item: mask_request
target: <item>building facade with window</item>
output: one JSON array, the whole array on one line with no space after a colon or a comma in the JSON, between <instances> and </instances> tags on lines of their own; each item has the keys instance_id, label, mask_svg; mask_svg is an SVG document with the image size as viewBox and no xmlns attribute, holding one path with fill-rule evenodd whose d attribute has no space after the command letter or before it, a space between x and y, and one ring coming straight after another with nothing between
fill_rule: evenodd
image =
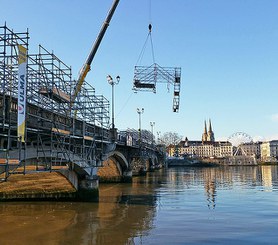
<instances>
[{"instance_id":1,"label":"building facade with window","mask_svg":"<svg viewBox=\"0 0 278 245\"><path fill-rule=\"evenodd\" d=\"M209 119L209 126L207 130L207 125L205 120L204 127L204 131L202 135L202 140L200 141L191 141L186 137L184 141L182 141L176 146L170 146L168 152L169 152L169 156L185 156L202 158L215 157L223 157L232 156L233 152L233 147L231 143L226 141L215 141L214 133L212 129L211 121Z\"/></svg>"},{"instance_id":2,"label":"building facade with window","mask_svg":"<svg viewBox=\"0 0 278 245\"><path fill-rule=\"evenodd\" d=\"M186 137L186 141L181 141L179 145L179 150L180 156L187 156L204 158L213 157L223 157L232 156L233 152L233 147L231 143L230 142L220 141L205 143L202 141L189 141Z\"/></svg>"},{"instance_id":3,"label":"building facade with window","mask_svg":"<svg viewBox=\"0 0 278 245\"><path fill-rule=\"evenodd\" d=\"M261 161L268 162L277 162L278 158L278 140L270 140L272 141L263 142L261 145Z\"/></svg>"},{"instance_id":4,"label":"building facade with window","mask_svg":"<svg viewBox=\"0 0 278 245\"><path fill-rule=\"evenodd\" d=\"M262 142L250 142L246 143L243 143L239 145L236 149L237 152L233 153L236 155L253 156L255 156L257 160L258 159L261 157L261 146Z\"/></svg>"}]
</instances>

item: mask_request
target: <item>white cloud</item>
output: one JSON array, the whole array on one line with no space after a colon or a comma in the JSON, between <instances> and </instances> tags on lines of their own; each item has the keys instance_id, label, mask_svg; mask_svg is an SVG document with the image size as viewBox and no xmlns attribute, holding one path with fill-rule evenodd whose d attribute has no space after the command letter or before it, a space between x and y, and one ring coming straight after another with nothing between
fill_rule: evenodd
<instances>
[{"instance_id":1,"label":"white cloud","mask_svg":"<svg viewBox=\"0 0 278 245\"><path fill-rule=\"evenodd\" d=\"M263 142L265 141L278 140L278 134L272 134L274 135L265 136L267 137L259 136L254 136L253 138L253 142L261 141Z\"/></svg>"},{"instance_id":2,"label":"white cloud","mask_svg":"<svg viewBox=\"0 0 278 245\"><path fill-rule=\"evenodd\" d=\"M266 140L266 138L262 136L254 136L253 138L253 142L264 141Z\"/></svg>"},{"instance_id":3,"label":"white cloud","mask_svg":"<svg viewBox=\"0 0 278 245\"><path fill-rule=\"evenodd\" d=\"M273 134L273 135L266 137L267 142L268 141L273 140L278 140L278 134ZM278 120L277 119L277 121L278 121Z\"/></svg>"},{"instance_id":4,"label":"white cloud","mask_svg":"<svg viewBox=\"0 0 278 245\"><path fill-rule=\"evenodd\" d=\"M216 141L227 141L228 137L222 136L218 137L217 137Z\"/></svg>"},{"instance_id":5,"label":"white cloud","mask_svg":"<svg viewBox=\"0 0 278 245\"><path fill-rule=\"evenodd\" d=\"M276 114L271 115L272 122L273 121L278 122L278 113Z\"/></svg>"}]
</instances>

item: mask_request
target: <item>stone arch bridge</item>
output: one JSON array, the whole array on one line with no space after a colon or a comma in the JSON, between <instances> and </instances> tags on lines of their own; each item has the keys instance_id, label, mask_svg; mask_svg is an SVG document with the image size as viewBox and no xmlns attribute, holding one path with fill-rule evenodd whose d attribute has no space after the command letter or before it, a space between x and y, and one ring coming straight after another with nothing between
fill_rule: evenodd
<instances>
[{"instance_id":1,"label":"stone arch bridge","mask_svg":"<svg viewBox=\"0 0 278 245\"><path fill-rule=\"evenodd\" d=\"M117 133L115 129L111 130L109 101L102 95L98 95L93 87L85 80L76 97L76 82L73 78L71 67L67 65L52 52L39 45L37 53L29 53L29 31L23 32L15 32L6 26L0 26L0 177L6 181L11 173L26 173L25 165L34 164L37 171L55 171L60 166L68 166L66 170L61 171L81 193L96 192L98 188L98 180L108 181L130 181L133 175L142 173L156 168L165 161L163 148L154 144L154 136L147 130L130 130ZM23 65L19 63L19 58L24 58ZM19 70L19 65L24 68Z\"/></svg>"},{"instance_id":2,"label":"stone arch bridge","mask_svg":"<svg viewBox=\"0 0 278 245\"><path fill-rule=\"evenodd\" d=\"M132 146L124 145L117 143L115 150L110 152L107 159L102 163L102 167L98 171L98 175L101 181L109 182L120 181L128 182L131 181L132 176L139 175L146 173L147 171L151 171L160 168L164 164L165 158L163 152L157 146L153 148L146 146L141 147L137 146Z\"/></svg>"}]
</instances>

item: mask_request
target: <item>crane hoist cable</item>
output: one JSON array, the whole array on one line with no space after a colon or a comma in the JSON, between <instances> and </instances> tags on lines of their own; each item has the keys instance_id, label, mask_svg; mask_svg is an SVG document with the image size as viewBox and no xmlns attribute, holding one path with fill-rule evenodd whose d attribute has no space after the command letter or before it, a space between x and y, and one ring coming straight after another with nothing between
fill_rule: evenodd
<instances>
[{"instance_id":1,"label":"crane hoist cable","mask_svg":"<svg viewBox=\"0 0 278 245\"><path fill-rule=\"evenodd\" d=\"M151 0L149 2L149 22L148 29L149 31L146 39L144 44L137 61L136 64L137 65L141 62L143 57L145 53L148 42L149 40L150 42L152 58L153 63L155 63L155 59L153 43L152 36L152 28L151 11Z\"/></svg>"},{"instance_id":2,"label":"crane hoist cable","mask_svg":"<svg viewBox=\"0 0 278 245\"><path fill-rule=\"evenodd\" d=\"M133 88L134 92L140 91L144 91L156 93L156 88L157 83L167 83L167 89L169 93L169 86L173 84L173 95L174 93L173 102L173 112L179 112L180 96L181 72L181 67L163 67L158 65L155 61L153 44L152 37L151 9L151 0L150 1L150 23L148 27L149 31L148 35L138 59L134 69ZM150 41L152 54L153 64L145 66L139 65L138 64L142 59L144 55L148 41Z\"/></svg>"},{"instance_id":3,"label":"crane hoist cable","mask_svg":"<svg viewBox=\"0 0 278 245\"><path fill-rule=\"evenodd\" d=\"M149 30L148 34L141 51L137 61L136 64L137 65L141 62L145 53L148 42L149 41L150 41L151 49L152 59L153 63L155 63L155 59L153 43L152 38L152 24L149 24L148 28Z\"/></svg>"}]
</instances>

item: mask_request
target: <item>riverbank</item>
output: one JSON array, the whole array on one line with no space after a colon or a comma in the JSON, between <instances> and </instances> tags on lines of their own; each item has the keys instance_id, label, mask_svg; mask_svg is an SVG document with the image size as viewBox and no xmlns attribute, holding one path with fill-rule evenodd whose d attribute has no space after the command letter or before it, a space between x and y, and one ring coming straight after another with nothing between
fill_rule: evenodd
<instances>
[{"instance_id":1,"label":"riverbank","mask_svg":"<svg viewBox=\"0 0 278 245\"><path fill-rule=\"evenodd\" d=\"M10 176L7 181L0 182L0 201L21 201L48 200L76 200L77 191L67 179L67 178L58 172L32 172L33 168L29 166L25 175L21 174L14 174ZM218 164L209 162L196 162L176 161L172 161L172 164L168 165L168 167L184 166L199 167L208 167L219 166ZM1 174L0 178L4 178L4 174ZM259 165L272 165L264 163Z\"/></svg>"},{"instance_id":2,"label":"riverbank","mask_svg":"<svg viewBox=\"0 0 278 245\"><path fill-rule=\"evenodd\" d=\"M189 167L206 167L219 166L219 164L214 162L208 161L203 161L195 159L184 158L180 159L175 158L171 159L167 159L167 166L170 167L176 167L180 166Z\"/></svg>"},{"instance_id":3,"label":"riverbank","mask_svg":"<svg viewBox=\"0 0 278 245\"><path fill-rule=\"evenodd\" d=\"M269 165L278 165L278 162L271 162L253 161L243 161L245 160L240 158L238 162L233 162L231 163L224 158L202 158L198 159L186 158L170 158L168 159L167 160L167 166L170 167L180 167L178 166L187 167L203 167L224 166L248 166Z\"/></svg>"},{"instance_id":4,"label":"riverbank","mask_svg":"<svg viewBox=\"0 0 278 245\"><path fill-rule=\"evenodd\" d=\"M7 181L0 182L0 201L21 200L68 200L73 199L76 195L76 189L72 185L63 175L58 172L29 172L26 174L16 174L9 176Z\"/></svg>"}]
</instances>

